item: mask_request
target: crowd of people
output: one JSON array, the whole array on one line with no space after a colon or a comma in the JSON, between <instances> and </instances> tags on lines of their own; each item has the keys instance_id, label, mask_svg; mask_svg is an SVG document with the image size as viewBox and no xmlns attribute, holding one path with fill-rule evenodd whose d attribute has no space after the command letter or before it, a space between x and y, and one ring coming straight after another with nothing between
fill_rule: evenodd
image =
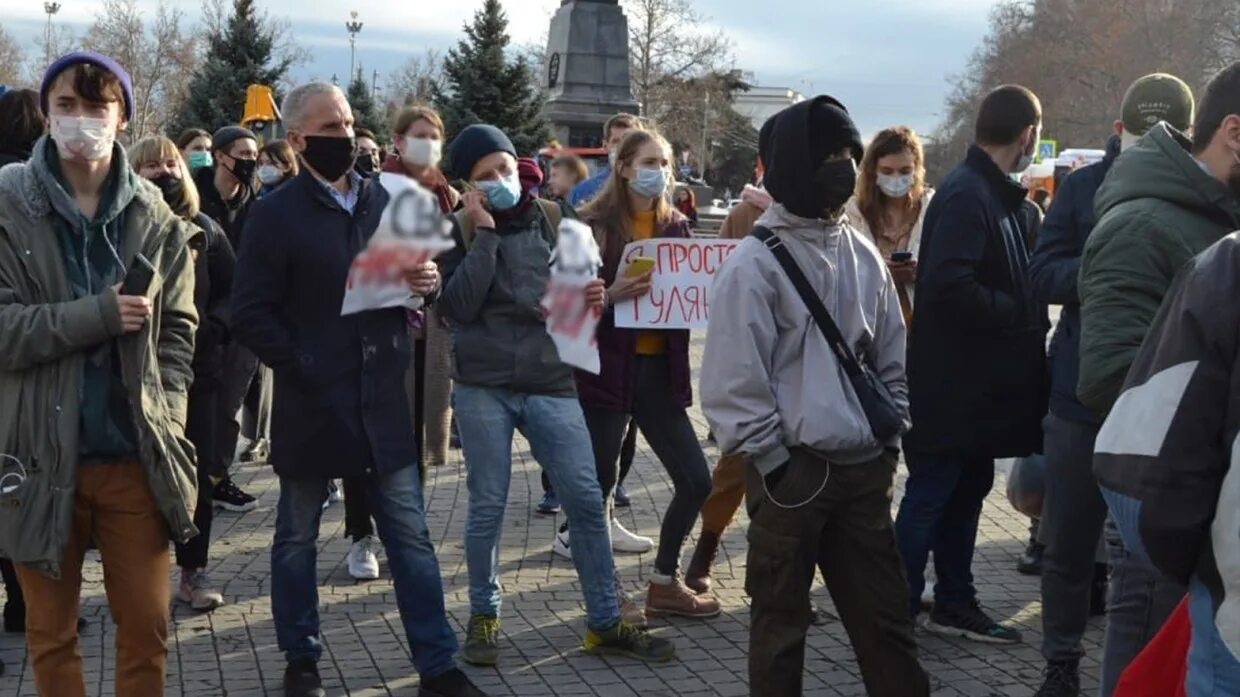
<instances>
[{"instance_id":1,"label":"crowd of people","mask_svg":"<svg viewBox=\"0 0 1240 697\"><path fill-rule=\"evenodd\" d=\"M0 100L0 216L0 529L6 630L24 632L39 695L85 697L78 614L85 550L98 547L117 644L116 695L163 694L173 559L180 571L176 600L207 613L226 601L208 572L214 509L245 512L258 504L228 476L235 460L270 462L280 485L271 561L271 605L288 697L323 696L316 545L324 508L344 499L349 573L359 581L379 578L378 551L385 551L422 696L484 696L455 662L491 667L504 661L499 550L518 431L544 472L539 514L565 513L550 549L575 565L585 609L584 650L657 663L673 659L678 647L646 629L647 617L713 618L722 612L711 578L722 535L744 501L749 515L750 695L801 695L807 627L824 619L809 599L817 567L851 641L867 693L885 697L930 695L930 680L918 657L916 630L1000 645L1023 638L980 606L971 570L982 508L1000 459L1044 453L1046 493L1034 539L1042 548L1043 655L1048 667L1038 697L1077 696L1092 590L1110 583L1100 695L1111 697L1124 672L1179 606L1193 621L1184 685L1189 695L1240 694L1234 456L1239 315L1230 301L1240 277L1240 92L1240 63L1220 72L1197 98L1178 77L1156 73L1134 82L1120 107L1105 160L1067 175L1043 218L1017 176L1030 166L1041 135L1040 100L1024 86L999 86L982 102L965 159L932 190L916 133L896 125L864 142L845 104L824 95L782 110L759 131L759 182L745 189L720 234L739 243L715 277L699 387L702 408L723 456L712 470L687 412L693 401L689 330L618 327L615 308L651 291L654 269L632 274L622 252L631 241L692 238L695 196L672 178L672 148L651 122L622 113L603 124L610 161L591 176L583 161L565 153L543 170L494 125L471 124L451 139L433 108L409 106L394 118L391 144L358 127L343 92L319 81L293 87L282 101L283 139L264 142L240 125L120 143L133 112L132 80L113 58L83 50L56 59L37 90L10 90ZM453 249L400 270L417 311L401 306L341 315L350 266L378 228L391 197L379 174L406 178L433 200L451 228ZM581 291L597 315L598 372L578 370L561 360L541 306L562 221L584 222L601 249L601 270ZM470 616L462 645L451 627L421 491L427 467L445 464L454 434L463 450L469 496L464 538ZM615 518L640 431L673 485L656 541L625 529ZM627 593L613 555L654 550L644 604ZM890 512L900 456L910 472L897 517ZM1048 305L1063 306L1048 347ZM701 518L701 529L687 565L684 546Z\"/></svg>"}]
</instances>

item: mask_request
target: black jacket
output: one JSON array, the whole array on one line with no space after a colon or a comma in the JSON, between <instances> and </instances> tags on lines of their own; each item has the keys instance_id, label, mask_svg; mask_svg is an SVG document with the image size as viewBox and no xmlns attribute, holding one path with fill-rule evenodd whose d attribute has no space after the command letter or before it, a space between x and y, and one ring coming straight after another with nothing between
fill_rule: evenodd
<instances>
[{"instance_id":1,"label":"black jacket","mask_svg":"<svg viewBox=\"0 0 1240 697\"><path fill-rule=\"evenodd\" d=\"M255 192L250 188L242 186L236 199L225 203L214 185L215 167L203 167L193 171L193 177L200 195L201 211L213 220L224 230L234 250L241 250L241 235L246 223L249 211L256 198Z\"/></svg>"},{"instance_id":2,"label":"black jacket","mask_svg":"<svg viewBox=\"0 0 1240 697\"><path fill-rule=\"evenodd\" d=\"M1050 347L1051 391L1049 409L1058 417L1083 423L1100 424L1102 420L1097 413L1081 404L1076 396L1079 372L1080 314L1081 309L1077 286L1082 254L1087 240L1096 222L1094 198L1120 151L1119 137L1112 137L1107 146L1107 155L1103 160L1072 172L1061 183L1043 224L1042 232L1030 263L1030 277L1035 297L1045 305L1059 304L1063 307Z\"/></svg>"},{"instance_id":3,"label":"black jacket","mask_svg":"<svg viewBox=\"0 0 1240 697\"><path fill-rule=\"evenodd\" d=\"M25 162L30 159L31 152L27 150L22 151L10 149L0 149L0 168L8 164Z\"/></svg>"},{"instance_id":4,"label":"black jacket","mask_svg":"<svg viewBox=\"0 0 1240 697\"><path fill-rule=\"evenodd\" d=\"M204 232L190 241L195 253L195 276L194 301L199 317L199 324L195 339L195 350L193 363L196 385L203 380L221 380L223 361L223 350L229 339L230 298L236 260L235 253L227 237L216 223L203 213L193 221Z\"/></svg>"},{"instance_id":5,"label":"black jacket","mask_svg":"<svg viewBox=\"0 0 1240 697\"><path fill-rule=\"evenodd\" d=\"M418 462L403 377L410 363L410 343L404 308L393 308L340 316L349 267L375 231L390 195L374 179L363 179L353 215L342 209L314 175L307 170L254 205L245 228L233 289L233 337L273 369L275 378L271 462L280 477L344 477L374 472L389 473Z\"/></svg>"},{"instance_id":6,"label":"black jacket","mask_svg":"<svg viewBox=\"0 0 1240 697\"><path fill-rule=\"evenodd\" d=\"M1001 457L1026 455L1041 449L1041 422L1046 410L1046 372L1044 342L1048 324L1044 307L1035 300L1027 276L1026 220L1021 211L1026 191L1002 172L982 149L972 146L965 160L943 180L928 208L921 241L916 290L916 307L909 339L908 368L912 429L903 442L909 450L924 453Z\"/></svg>"}]
</instances>

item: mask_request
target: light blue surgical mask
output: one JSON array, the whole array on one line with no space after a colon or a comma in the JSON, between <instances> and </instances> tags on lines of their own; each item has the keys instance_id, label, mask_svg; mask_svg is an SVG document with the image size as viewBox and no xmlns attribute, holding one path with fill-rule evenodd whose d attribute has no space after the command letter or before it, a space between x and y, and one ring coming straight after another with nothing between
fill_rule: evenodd
<instances>
[{"instance_id":1,"label":"light blue surgical mask","mask_svg":"<svg viewBox=\"0 0 1240 697\"><path fill-rule=\"evenodd\" d=\"M521 191L519 179L516 172L496 180L481 181L476 183L477 188L485 193L489 204L494 211L506 211L516 206L520 199Z\"/></svg>"},{"instance_id":2,"label":"light blue surgical mask","mask_svg":"<svg viewBox=\"0 0 1240 697\"><path fill-rule=\"evenodd\" d=\"M665 193L667 186L667 173L665 168L659 167L657 168L637 168L633 179L629 180L629 186L634 192L643 197L650 198L657 198Z\"/></svg>"},{"instance_id":3,"label":"light blue surgical mask","mask_svg":"<svg viewBox=\"0 0 1240 697\"><path fill-rule=\"evenodd\" d=\"M206 167L211 167L213 164L213 159L211 153L207 151L194 151L189 154L188 165L191 170Z\"/></svg>"}]
</instances>

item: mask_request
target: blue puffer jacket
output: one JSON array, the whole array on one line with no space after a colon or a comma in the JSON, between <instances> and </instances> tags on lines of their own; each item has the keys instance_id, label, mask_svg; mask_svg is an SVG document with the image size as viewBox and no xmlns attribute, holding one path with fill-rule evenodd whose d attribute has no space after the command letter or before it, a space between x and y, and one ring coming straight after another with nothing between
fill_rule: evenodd
<instances>
[{"instance_id":1,"label":"blue puffer jacket","mask_svg":"<svg viewBox=\"0 0 1240 697\"><path fill-rule=\"evenodd\" d=\"M1060 418L1084 423L1101 424L1100 415L1080 403L1076 396L1079 371L1080 305L1077 284L1084 246L1096 222L1094 198L1120 151L1120 139L1114 135L1108 143L1104 160L1082 168L1068 175L1060 185L1053 202L1044 220L1030 264L1030 276L1034 295L1040 303L1062 305L1063 309L1050 346L1051 381L1050 411Z\"/></svg>"}]
</instances>

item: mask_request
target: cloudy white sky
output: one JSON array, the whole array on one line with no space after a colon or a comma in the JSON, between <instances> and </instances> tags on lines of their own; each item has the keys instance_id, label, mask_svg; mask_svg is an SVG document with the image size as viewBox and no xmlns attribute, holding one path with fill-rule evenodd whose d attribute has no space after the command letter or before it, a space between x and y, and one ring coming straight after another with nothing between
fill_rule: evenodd
<instances>
[{"instance_id":1,"label":"cloudy white sky","mask_svg":"<svg viewBox=\"0 0 1240 697\"><path fill-rule=\"evenodd\" d=\"M938 123L950 73L958 72L985 34L988 11L996 0L693 0L712 25L728 33L735 45L736 67L753 73L759 85L792 87L806 93L829 93L841 99L851 109L865 135L894 123L904 123L926 133ZM358 60L368 71L379 69L381 81L410 56L428 48L445 49L461 38L461 25L470 19L482 0L411 0L402 3L355 0L259 0L259 4L270 16L291 19L297 41L312 52L312 62L297 69L298 79L348 73L349 51L344 24L351 10L357 10L364 25L358 39ZM515 44L541 41L559 0L503 0ZM0 0L0 25L32 48L46 18L39 0ZM55 20L82 32L102 4L100 0L59 0L63 7ZM202 4L197 0L165 0L196 20ZM159 0L137 0L142 8L154 8Z\"/></svg>"}]
</instances>

